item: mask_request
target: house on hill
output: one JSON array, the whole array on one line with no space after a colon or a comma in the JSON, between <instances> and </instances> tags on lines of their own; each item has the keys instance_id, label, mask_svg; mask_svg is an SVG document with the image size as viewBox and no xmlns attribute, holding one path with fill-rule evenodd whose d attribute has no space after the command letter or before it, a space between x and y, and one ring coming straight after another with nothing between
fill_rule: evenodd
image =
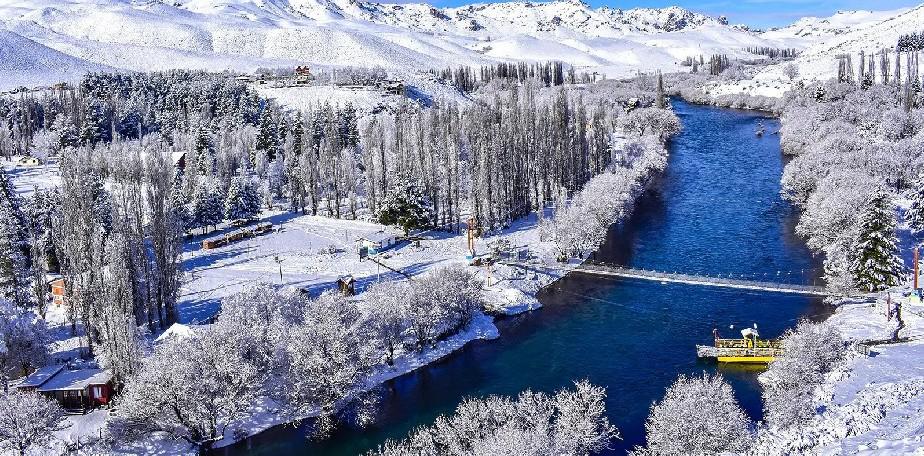
<instances>
[{"instance_id":1,"label":"house on hill","mask_svg":"<svg viewBox=\"0 0 924 456\"><path fill-rule=\"evenodd\" d=\"M15 387L21 390L35 391L55 400L66 410L73 413L86 413L90 410L110 403L112 394L112 376L109 371L101 369L69 369L65 366L46 366L35 371Z\"/></svg>"}]
</instances>

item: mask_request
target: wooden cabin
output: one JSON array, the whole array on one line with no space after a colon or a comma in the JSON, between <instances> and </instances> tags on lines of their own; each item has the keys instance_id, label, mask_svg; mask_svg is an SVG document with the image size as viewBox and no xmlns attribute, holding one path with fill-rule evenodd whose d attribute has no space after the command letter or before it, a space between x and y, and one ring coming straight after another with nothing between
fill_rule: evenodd
<instances>
[{"instance_id":1,"label":"wooden cabin","mask_svg":"<svg viewBox=\"0 0 924 456\"><path fill-rule=\"evenodd\" d=\"M15 387L24 390L35 391L55 400L67 411L73 413L85 413L97 407L109 404L112 397L112 376L109 371L101 369L69 369L64 366L46 366L35 371Z\"/></svg>"},{"instance_id":2,"label":"wooden cabin","mask_svg":"<svg viewBox=\"0 0 924 456\"><path fill-rule=\"evenodd\" d=\"M351 296L355 295L355 278L351 275L345 275L347 276L342 276L337 279L337 288L343 295L347 296Z\"/></svg>"},{"instance_id":3,"label":"wooden cabin","mask_svg":"<svg viewBox=\"0 0 924 456\"><path fill-rule=\"evenodd\" d=\"M48 281L48 285L49 291L52 297L52 301L54 305L59 306L65 304L65 282L63 277L59 276L60 277L55 277Z\"/></svg>"},{"instance_id":4,"label":"wooden cabin","mask_svg":"<svg viewBox=\"0 0 924 456\"><path fill-rule=\"evenodd\" d=\"M273 226L271 222L262 222L254 225L242 227L238 229L216 235L202 240L201 244L201 248L206 250L221 247L240 240L259 235L265 234L271 231Z\"/></svg>"}]
</instances>

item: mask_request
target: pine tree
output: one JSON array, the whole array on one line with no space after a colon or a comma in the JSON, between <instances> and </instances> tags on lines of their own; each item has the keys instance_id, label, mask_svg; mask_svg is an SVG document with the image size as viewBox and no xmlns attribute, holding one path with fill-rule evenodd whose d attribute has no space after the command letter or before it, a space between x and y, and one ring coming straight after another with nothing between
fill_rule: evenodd
<instances>
[{"instance_id":1,"label":"pine tree","mask_svg":"<svg viewBox=\"0 0 924 456\"><path fill-rule=\"evenodd\" d=\"M26 226L19 199L11 181L4 171L0 167L0 296L22 307L26 306L29 302L28 280L29 276L29 246L26 240Z\"/></svg>"},{"instance_id":2,"label":"pine tree","mask_svg":"<svg viewBox=\"0 0 924 456\"><path fill-rule=\"evenodd\" d=\"M910 208L905 212L905 218L913 232L918 233L924 232L924 173L919 175L919 176L912 195Z\"/></svg>"},{"instance_id":3,"label":"pine tree","mask_svg":"<svg viewBox=\"0 0 924 456\"><path fill-rule=\"evenodd\" d=\"M214 149L211 137L208 131L205 127L200 127L196 137L194 148L195 148L197 161L197 170L200 176L212 176L214 173Z\"/></svg>"},{"instance_id":4,"label":"pine tree","mask_svg":"<svg viewBox=\"0 0 924 456\"><path fill-rule=\"evenodd\" d=\"M225 219L229 220L252 219L259 213L260 207L260 199L259 194L255 185L251 180L244 178L235 178L230 185L224 207L224 213Z\"/></svg>"},{"instance_id":5,"label":"pine tree","mask_svg":"<svg viewBox=\"0 0 924 456\"><path fill-rule=\"evenodd\" d=\"M430 220L430 204L415 185L404 183L395 186L394 190L388 194L381 206L379 217L379 222L388 225L396 225L402 228L406 235L412 229L427 226Z\"/></svg>"},{"instance_id":6,"label":"pine tree","mask_svg":"<svg viewBox=\"0 0 924 456\"><path fill-rule=\"evenodd\" d=\"M276 124L273 119L271 109L265 107L260 118L259 131L256 139L255 150L264 153L268 161L274 160L278 151L279 145L277 130Z\"/></svg>"},{"instance_id":7,"label":"pine tree","mask_svg":"<svg viewBox=\"0 0 924 456\"><path fill-rule=\"evenodd\" d=\"M895 221L891 202L887 194L880 189L876 192L863 211L859 225L859 234L856 243L856 254L851 264L856 286L865 291L878 291L898 284L904 271L903 263L899 256L898 242L895 233Z\"/></svg>"},{"instance_id":8,"label":"pine tree","mask_svg":"<svg viewBox=\"0 0 924 456\"><path fill-rule=\"evenodd\" d=\"M197 188L194 195L193 208L193 212L194 226L202 228L205 232L210 227L214 227L222 221L224 217L224 199L219 188L214 183L202 182Z\"/></svg>"}]
</instances>

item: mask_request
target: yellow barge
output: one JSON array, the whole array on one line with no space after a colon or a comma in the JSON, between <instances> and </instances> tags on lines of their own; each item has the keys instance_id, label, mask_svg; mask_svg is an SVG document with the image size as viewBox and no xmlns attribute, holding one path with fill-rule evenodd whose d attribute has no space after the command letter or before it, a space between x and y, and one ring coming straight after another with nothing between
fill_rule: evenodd
<instances>
[{"instance_id":1,"label":"yellow barge","mask_svg":"<svg viewBox=\"0 0 924 456\"><path fill-rule=\"evenodd\" d=\"M746 328L742 333L742 339L723 339L716 337L714 346L697 345L697 355L701 358L713 358L722 363L768 364L783 353L783 346L781 342L774 340L760 339L756 329Z\"/></svg>"}]
</instances>

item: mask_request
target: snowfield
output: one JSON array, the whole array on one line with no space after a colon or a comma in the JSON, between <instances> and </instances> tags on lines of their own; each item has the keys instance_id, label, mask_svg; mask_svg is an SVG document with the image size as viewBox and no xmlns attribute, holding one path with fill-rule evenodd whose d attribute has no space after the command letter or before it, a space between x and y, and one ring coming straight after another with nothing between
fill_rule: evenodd
<instances>
[{"instance_id":1,"label":"snowfield","mask_svg":"<svg viewBox=\"0 0 924 456\"><path fill-rule=\"evenodd\" d=\"M288 0L200 0L135 2L123 1L31 0L0 4L0 56L12 56L0 60L0 90L75 80L84 72L113 68L138 71L185 68L249 72L257 68L308 64L314 67L357 65L380 66L401 77L421 70L463 65L478 65L504 60L542 61L555 59L615 76L650 70L681 71L680 61L686 57L721 53L755 59L743 49L750 46L783 47L786 42L728 25L722 20L675 7L659 9L630 9L592 8L580 1L524 2L477 4L454 8L436 8L426 4L382 4L358 1Z\"/></svg>"}]
</instances>

